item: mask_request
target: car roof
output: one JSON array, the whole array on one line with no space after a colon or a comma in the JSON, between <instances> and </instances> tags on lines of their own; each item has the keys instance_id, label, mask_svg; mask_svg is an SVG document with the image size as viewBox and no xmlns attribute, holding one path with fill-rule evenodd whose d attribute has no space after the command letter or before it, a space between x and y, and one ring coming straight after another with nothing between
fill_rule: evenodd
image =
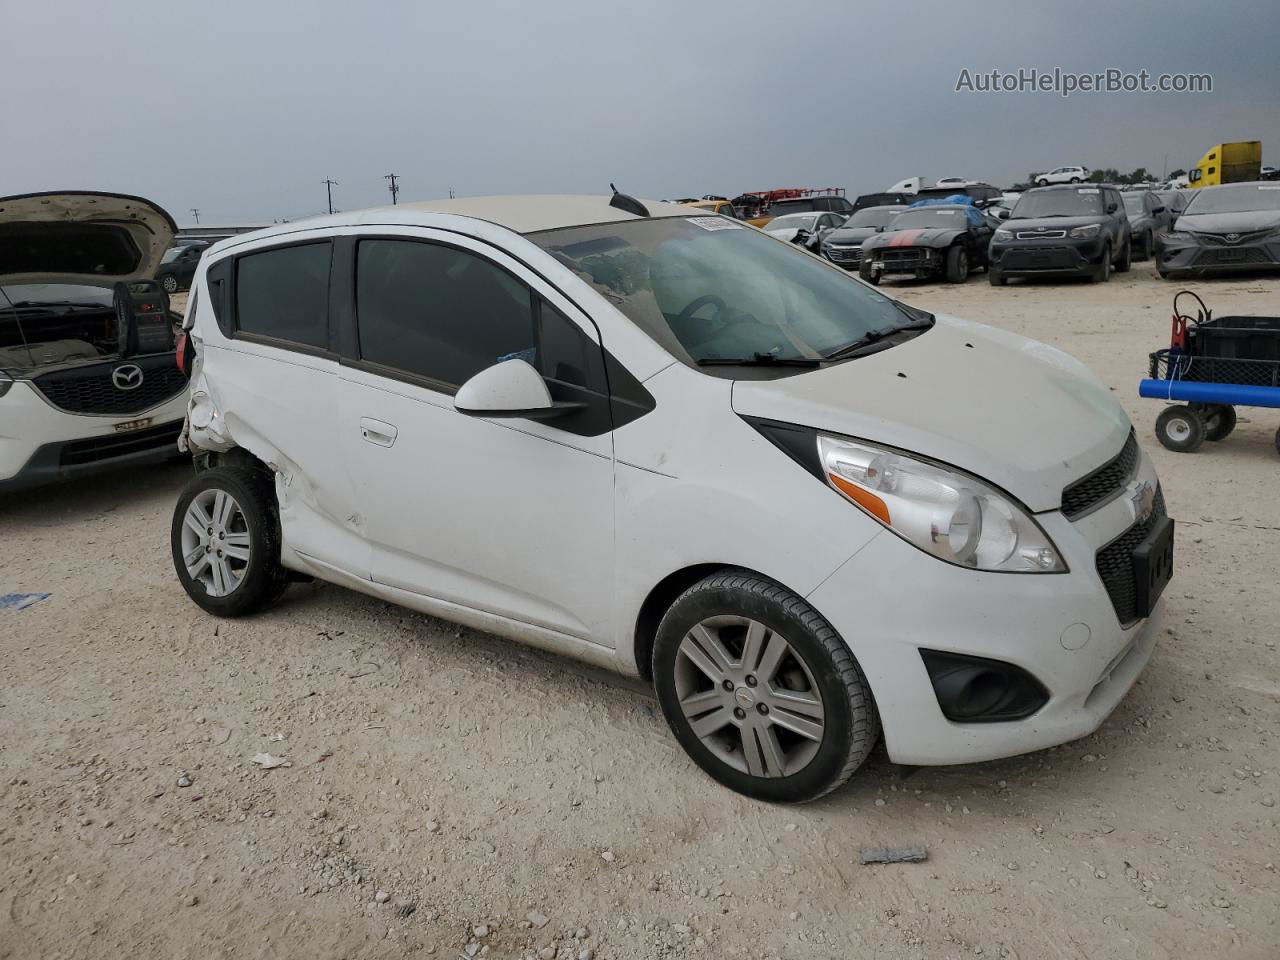
<instances>
[{"instance_id":1,"label":"car roof","mask_svg":"<svg viewBox=\"0 0 1280 960\"><path fill-rule=\"evenodd\" d=\"M431 213L471 218L498 225L522 234L561 228L627 221L645 218L610 205L611 195L540 195L487 196L436 200L370 208L295 221L236 236L236 240L256 239L308 229L365 225L420 225ZM686 217L692 215L690 206L641 199L651 218Z\"/></svg>"}]
</instances>

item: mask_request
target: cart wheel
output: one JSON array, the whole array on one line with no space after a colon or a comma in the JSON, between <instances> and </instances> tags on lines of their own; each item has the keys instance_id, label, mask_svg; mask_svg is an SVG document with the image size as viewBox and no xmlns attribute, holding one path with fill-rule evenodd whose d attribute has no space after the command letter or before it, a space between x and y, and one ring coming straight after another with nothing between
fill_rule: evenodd
<instances>
[{"instance_id":1,"label":"cart wheel","mask_svg":"<svg viewBox=\"0 0 1280 960\"><path fill-rule=\"evenodd\" d=\"M1275 445L1279 453L1280 451L1280 429L1278 429L1275 438Z\"/></svg>"},{"instance_id":2,"label":"cart wheel","mask_svg":"<svg viewBox=\"0 0 1280 960\"><path fill-rule=\"evenodd\" d=\"M1237 419L1234 407L1230 405L1214 404L1202 405L1196 404L1191 406L1201 417L1205 425L1205 439L1209 441L1221 441L1231 434L1236 425Z\"/></svg>"},{"instance_id":3,"label":"cart wheel","mask_svg":"<svg viewBox=\"0 0 1280 960\"><path fill-rule=\"evenodd\" d=\"M1199 413L1184 404L1166 408L1158 417L1156 423L1156 434L1162 445L1175 452L1193 452L1199 448L1205 438L1205 425Z\"/></svg>"}]
</instances>

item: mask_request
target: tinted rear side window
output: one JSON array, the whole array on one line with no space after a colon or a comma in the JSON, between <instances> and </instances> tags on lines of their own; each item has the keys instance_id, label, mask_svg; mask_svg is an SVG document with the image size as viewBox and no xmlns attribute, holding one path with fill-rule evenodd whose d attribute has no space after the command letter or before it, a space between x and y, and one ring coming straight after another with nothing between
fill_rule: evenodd
<instances>
[{"instance_id":1,"label":"tinted rear side window","mask_svg":"<svg viewBox=\"0 0 1280 960\"><path fill-rule=\"evenodd\" d=\"M331 255L331 243L325 242L274 249L246 255L238 258L236 272L236 324L239 331L322 349L328 349L328 291Z\"/></svg>"},{"instance_id":2,"label":"tinted rear side window","mask_svg":"<svg viewBox=\"0 0 1280 960\"><path fill-rule=\"evenodd\" d=\"M457 387L474 374L505 359L521 358L537 365L533 310L529 289L498 266L468 252L438 244L393 240L366 240L358 244L356 288L357 320L361 359Z\"/></svg>"}]
</instances>

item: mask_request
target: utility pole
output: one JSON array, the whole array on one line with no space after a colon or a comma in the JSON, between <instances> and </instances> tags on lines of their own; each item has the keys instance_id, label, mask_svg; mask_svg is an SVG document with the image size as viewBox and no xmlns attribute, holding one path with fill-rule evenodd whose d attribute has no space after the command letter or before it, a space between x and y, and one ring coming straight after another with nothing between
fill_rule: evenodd
<instances>
[{"instance_id":1,"label":"utility pole","mask_svg":"<svg viewBox=\"0 0 1280 960\"><path fill-rule=\"evenodd\" d=\"M449 198L453 200L455 196L453 187L449 187Z\"/></svg>"},{"instance_id":2,"label":"utility pole","mask_svg":"<svg viewBox=\"0 0 1280 960\"><path fill-rule=\"evenodd\" d=\"M397 205L397 200L399 189L397 181L398 175L391 173L383 177L389 181L389 187L393 205Z\"/></svg>"},{"instance_id":3,"label":"utility pole","mask_svg":"<svg viewBox=\"0 0 1280 960\"><path fill-rule=\"evenodd\" d=\"M333 213L332 192L331 188L335 185L340 185L338 182L328 178L322 182L326 185L327 190L328 206L329 215Z\"/></svg>"},{"instance_id":4,"label":"utility pole","mask_svg":"<svg viewBox=\"0 0 1280 960\"><path fill-rule=\"evenodd\" d=\"M193 216L195 220L196 225L200 224L199 223L199 208L190 208L190 211Z\"/></svg>"}]
</instances>

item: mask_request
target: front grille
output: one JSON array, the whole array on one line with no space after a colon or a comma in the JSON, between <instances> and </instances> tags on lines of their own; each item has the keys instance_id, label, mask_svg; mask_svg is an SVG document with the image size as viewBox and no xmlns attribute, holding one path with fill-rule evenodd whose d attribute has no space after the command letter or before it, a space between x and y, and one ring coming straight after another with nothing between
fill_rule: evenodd
<instances>
[{"instance_id":1,"label":"front grille","mask_svg":"<svg viewBox=\"0 0 1280 960\"><path fill-rule=\"evenodd\" d=\"M1067 237L1067 230L1048 230L1046 231L1020 231L1015 234L1016 238L1020 240L1059 239Z\"/></svg>"},{"instance_id":2,"label":"front grille","mask_svg":"<svg viewBox=\"0 0 1280 960\"><path fill-rule=\"evenodd\" d=\"M1131 430L1122 450L1108 462L1091 473L1067 486L1063 491L1062 510L1068 519L1074 519L1109 500L1121 491L1135 471L1139 458L1139 447L1135 433Z\"/></svg>"},{"instance_id":3,"label":"front grille","mask_svg":"<svg viewBox=\"0 0 1280 960\"><path fill-rule=\"evenodd\" d=\"M57 371L34 378L32 382L53 405L67 412L81 414L126 415L142 412L179 394L187 385L187 378L177 367L173 357L162 355ZM135 365L142 370L142 383L133 389L123 391L113 383L112 373L117 367Z\"/></svg>"},{"instance_id":4,"label":"front grille","mask_svg":"<svg viewBox=\"0 0 1280 960\"><path fill-rule=\"evenodd\" d=\"M1269 255L1265 249L1260 247L1217 247L1199 251L1195 260L1196 265L1209 265L1222 264L1237 265L1242 264L1275 265L1277 260Z\"/></svg>"},{"instance_id":5,"label":"front grille","mask_svg":"<svg viewBox=\"0 0 1280 960\"><path fill-rule=\"evenodd\" d=\"M1001 258L1000 263L1001 268L1014 270L1021 269L1073 269L1082 265L1082 260L1074 247L1062 246L1049 246L1029 248L1007 248Z\"/></svg>"},{"instance_id":6,"label":"front grille","mask_svg":"<svg viewBox=\"0 0 1280 960\"><path fill-rule=\"evenodd\" d=\"M1225 234L1201 233L1192 233L1200 243L1207 246L1235 246L1263 241L1274 231L1270 229L1266 230L1234 234L1236 239L1228 240Z\"/></svg>"},{"instance_id":7,"label":"front grille","mask_svg":"<svg viewBox=\"0 0 1280 960\"><path fill-rule=\"evenodd\" d=\"M60 465L64 467L83 465L154 450L161 450L167 447L177 452L176 443L182 428L182 421L175 421L170 423L142 430L107 435L69 442L60 449Z\"/></svg>"},{"instance_id":8,"label":"front grille","mask_svg":"<svg viewBox=\"0 0 1280 960\"><path fill-rule=\"evenodd\" d=\"M1151 516L1135 524L1119 537L1098 551L1096 557L1096 568L1121 624L1128 625L1136 620L1137 583L1134 566L1133 551L1148 536L1157 520L1167 515L1162 489L1157 485Z\"/></svg>"},{"instance_id":9,"label":"front grille","mask_svg":"<svg viewBox=\"0 0 1280 960\"><path fill-rule=\"evenodd\" d=\"M828 256L833 262L842 263L859 263L862 259L862 251L861 247L838 247L832 246L827 248Z\"/></svg>"}]
</instances>

